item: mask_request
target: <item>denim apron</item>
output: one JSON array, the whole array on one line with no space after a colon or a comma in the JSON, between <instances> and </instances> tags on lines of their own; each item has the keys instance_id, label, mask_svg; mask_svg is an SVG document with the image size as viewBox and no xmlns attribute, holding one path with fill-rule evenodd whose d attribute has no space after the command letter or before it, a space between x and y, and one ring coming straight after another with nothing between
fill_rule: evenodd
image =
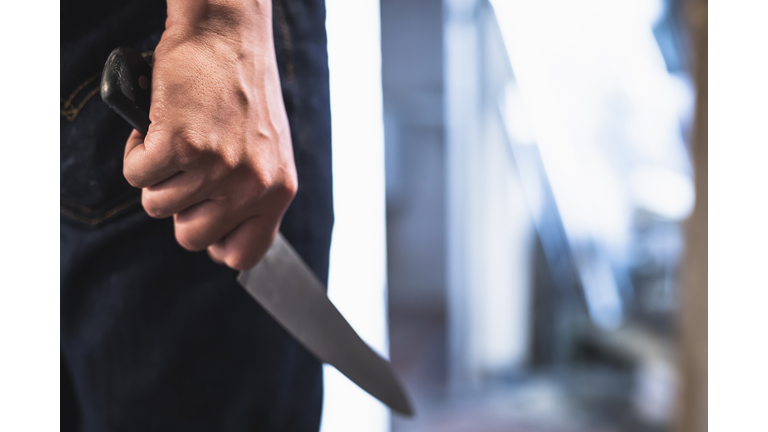
<instances>
[{"instance_id":1,"label":"denim apron","mask_svg":"<svg viewBox=\"0 0 768 432\"><path fill-rule=\"evenodd\" d=\"M166 17L166 2L154 0L125 1L81 0L61 3L61 173L60 277L61 303L61 430L104 431L316 431L319 427L322 399L322 371L320 363L285 332L235 281L236 272L212 262L205 252L187 252L175 242L172 218L157 220L148 217L140 205L140 191L131 187L122 176L123 150L131 128L101 101L98 92L101 69L112 48L130 45L149 56L161 37ZM281 231L322 281L327 281L329 252L333 215L332 202L330 114L324 4L322 0L273 0L273 30L284 101L289 120L299 181L298 193L283 219Z\"/></svg>"}]
</instances>

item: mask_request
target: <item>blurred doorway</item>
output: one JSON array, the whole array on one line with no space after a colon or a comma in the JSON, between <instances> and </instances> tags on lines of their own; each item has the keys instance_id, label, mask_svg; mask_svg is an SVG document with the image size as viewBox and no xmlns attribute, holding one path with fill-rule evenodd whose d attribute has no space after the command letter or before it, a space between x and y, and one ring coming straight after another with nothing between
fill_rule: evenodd
<instances>
[{"instance_id":1,"label":"blurred doorway","mask_svg":"<svg viewBox=\"0 0 768 432\"><path fill-rule=\"evenodd\" d=\"M419 417L414 420L392 419L395 431L446 430L666 430L671 423L678 384L675 362L682 227L693 206L694 189L688 147L693 100L688 43L683 29L681 4L674 0L614 2L595 0L575 5L553 0L539 2L467 0L423 1L382 0L382 68L386 153L390 356L413 392Z\"/></svg>"}]
</instances>

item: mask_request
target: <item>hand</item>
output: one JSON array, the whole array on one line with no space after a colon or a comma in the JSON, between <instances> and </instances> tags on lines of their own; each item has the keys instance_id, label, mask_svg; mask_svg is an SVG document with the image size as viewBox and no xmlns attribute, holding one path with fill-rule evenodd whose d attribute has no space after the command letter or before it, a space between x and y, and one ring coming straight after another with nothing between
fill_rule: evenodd
<instances>
[{"instance_id":1,"label":"hand","mask_svg":"<svg viewBox=\"0 0 768 432\"><path fill-rule=\"evenodd\" d=\"M124 175L131 185L142 189L142 204L149 215L156 218L174 217L175 235L180 246L192 251L207 250L212 259L239 270L251 268L263 257L277 234L282 217L296 193L297 183L289 126L283 103L273 44L270 2L210 2L182 0L168 2L168 18L165 31L154 53L150 125L146 138L134 131L127 140L124 161Z\"/></svg>"}]
</instances>

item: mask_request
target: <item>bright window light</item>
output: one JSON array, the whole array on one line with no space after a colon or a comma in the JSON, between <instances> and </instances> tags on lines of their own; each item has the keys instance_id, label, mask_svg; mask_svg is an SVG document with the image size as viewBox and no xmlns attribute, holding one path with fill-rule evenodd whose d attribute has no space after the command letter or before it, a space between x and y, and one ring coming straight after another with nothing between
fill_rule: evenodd
<instances>
[{"instance_id":1,"label":"bright window light","mask_svg":"<svg viewBox=\"0 0 768 432\"><path fill-rule=\"evenodd\" d=\"M386 317L386 256L384 146L382 107L380 32L379 0L359 0L355 1L327 0L326 4L332 124L334 201L335 222L330 255L329 297L362 338L383 356L388 357ZM325 392L321 430L330 432L357 431L385 432L389 430L389 409L350 381L331 366L325 365Z\"/></svg>"},{"instance_id":2,"label":"bright window light","mask_svg":"<svg viewBox=\"0 0 768 432\"><path fill-rule=\"evenodd\" d=\"M520 144L534 142L538 145L546 173L572 249L592 244L616 257L625 256L630 247L634 214L640 209L673 221L683 220L692 211L694 195L690 164L681 133L681 123L693 97L678 76L670 75L653 33L653 26L663 14L663 2L659 0L587 0L576 2L565 0L491 0L519 88L508 89L506 97L508 127L511 137ZM603 327L613 327L621 321L621 304L609 264L600 260L579 267L592 318ZM530 121L530 130L525 118L513 111L523 106Z\"/></svg>"}]
</instances>

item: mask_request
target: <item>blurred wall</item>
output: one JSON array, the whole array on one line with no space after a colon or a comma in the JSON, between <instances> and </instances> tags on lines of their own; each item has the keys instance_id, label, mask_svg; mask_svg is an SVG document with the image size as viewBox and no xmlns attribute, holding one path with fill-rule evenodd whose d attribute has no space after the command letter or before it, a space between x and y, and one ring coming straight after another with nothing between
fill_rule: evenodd
<instances>
[{"instance_id":1,"label":"blurred wall","mask_svg":"<svg viewBox=\"0 0 768 432\"><path fill-rule=\"evenodd\" d=\"M441 0L381 0L381 15L382 72L386 153L388 281L390 308L442 311L445 303L445 161L443 111L443 56Z\"/></svg>"}]
</instances>

